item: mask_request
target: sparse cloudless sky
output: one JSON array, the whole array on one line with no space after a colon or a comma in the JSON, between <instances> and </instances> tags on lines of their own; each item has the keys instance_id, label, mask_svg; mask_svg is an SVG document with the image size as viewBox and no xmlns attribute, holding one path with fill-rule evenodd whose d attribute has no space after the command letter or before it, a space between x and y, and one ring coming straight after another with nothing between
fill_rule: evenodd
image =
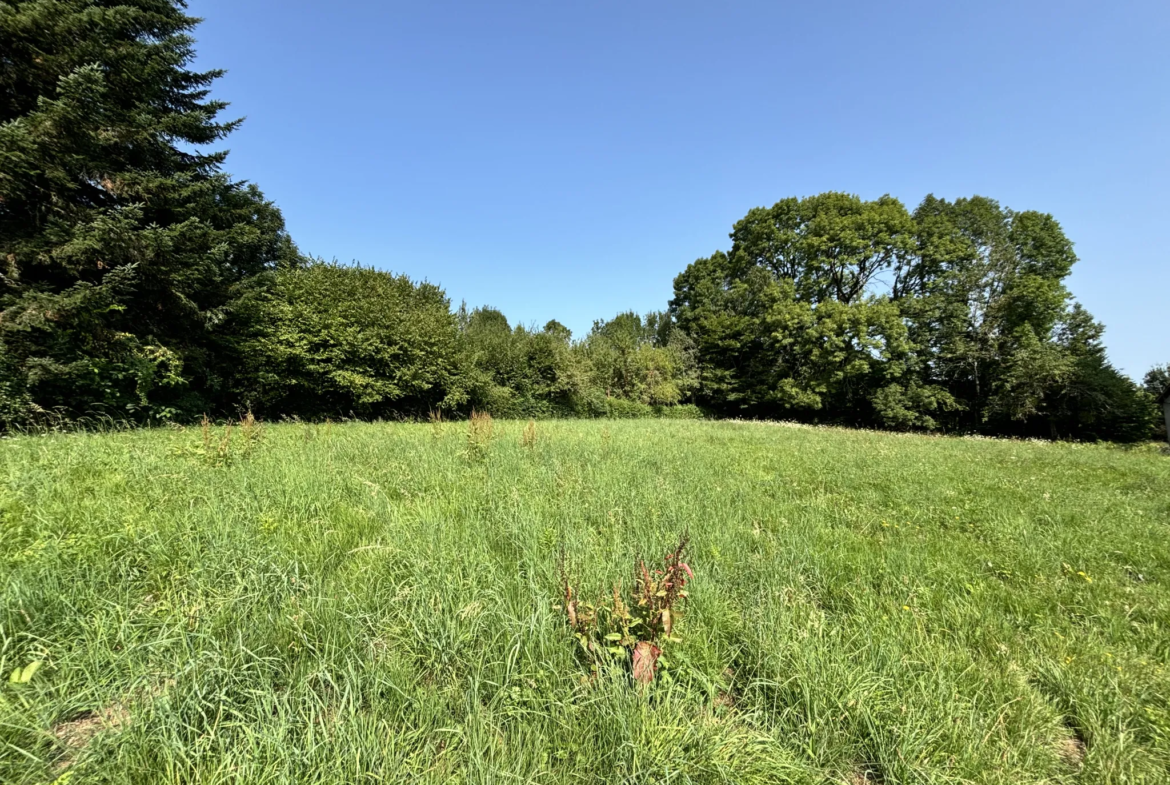
<instances>
[{"instance_id":1,"label":"sparse cloudless sky","mask_svg":"<svg viewBox=\"0 0 1170 785\"><path fill-rule=\"evenodd\" d=\"M229 69L213 91L248 121L229 140L228 172L255 182L282 208L293 237L305 253L375 266L441 284L455 303L498 306L515 325L559 319L581 337L595 318L665 308L675 275L694 259L728 247L730 226L752 207L833 189L872 199L889 192L912 209L929 192L949 199L981 193L1013 208L1051 212L1062 224L1080 258L1068 285L1106 328L1105 341L1116 366L1138 378L1154 363L1170 362L1170 4L1167 0L962 2L715 2L619 0L501 2L440 0L190 0L189 11L206 19L197 31L198 67Z\"/></svg>"}]
</instances>

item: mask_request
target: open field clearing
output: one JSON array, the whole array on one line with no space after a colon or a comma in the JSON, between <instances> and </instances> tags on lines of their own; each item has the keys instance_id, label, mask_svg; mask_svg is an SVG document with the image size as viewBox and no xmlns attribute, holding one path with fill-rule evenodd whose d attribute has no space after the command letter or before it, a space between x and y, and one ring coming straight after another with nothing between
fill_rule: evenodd
<instances>
[{"instance_id":1,"label":"open field clearing","mask_svg":"<svg viewBox=\"0 0 1170 785\"><path fill-rule=\"evenodd\" d=\"M1170 460L1155 450L908 436L757 424L644 421L540 422L525 440L525 422L498 422L471 444L466 423L304 425L173 430L8 439L0 444L0 781L7 783L577 782L766 783L1170 783ZM618 581L628 589L637 556L655 560L689 530L690 599L652 684L636 685L620 659L592 674L564 616L557 564L562 546L584 594L601 597Z\"/></svg>"}]
</instances>

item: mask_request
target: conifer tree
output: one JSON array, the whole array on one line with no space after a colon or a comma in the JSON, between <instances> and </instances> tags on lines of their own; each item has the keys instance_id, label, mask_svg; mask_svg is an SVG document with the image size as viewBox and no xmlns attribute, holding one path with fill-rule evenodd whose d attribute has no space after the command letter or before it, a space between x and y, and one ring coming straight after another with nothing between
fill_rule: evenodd
<instances>
[{"instance_id":1,"label":"conifer tree","mask_svg":"<svg viewBox=\"0 0 1170 785\"><path fill-rule=\"evenodd\" d=\"M191 32L200 20L185 14L185 3L168 0L8 0L0 5L0 428L56 410L70 417L95 413L136 420L198 412L226 396L225 374L230 366L233 306L257 275L297 258L278 211L254 186L233 180L221 170L226 151L206 151L240 123L218 119L227 104L209 98L209 87L222 72L190 70L194 52Z\"/></svg>"}]
</instances>

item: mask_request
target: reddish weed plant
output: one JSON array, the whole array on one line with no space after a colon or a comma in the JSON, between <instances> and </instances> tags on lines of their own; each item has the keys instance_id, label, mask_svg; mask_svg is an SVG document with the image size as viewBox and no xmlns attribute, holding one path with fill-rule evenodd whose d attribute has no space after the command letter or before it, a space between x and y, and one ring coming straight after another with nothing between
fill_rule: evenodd
<instances>
[{"instance_id":1,"label":"reddish weed plant","mask_svg":"<svg viewBox=\"0 0 1170 785\"><path fill-rule=\"evenodd\" d=\"M564 613L586 660L595 670L606 659L618 658L627 661L635 682L647 684L654 680L664 644L681 642L676 633L688 595L685 586L695 575L684 559L689 537L685 534L664 557L662 568L650 569L643 558L636 561L631 594L625 599L620 585L613 585L611 596L593 604L581 601L580 592L569 576L563 548L559 564Z\"/></svg>"}]
</instances>

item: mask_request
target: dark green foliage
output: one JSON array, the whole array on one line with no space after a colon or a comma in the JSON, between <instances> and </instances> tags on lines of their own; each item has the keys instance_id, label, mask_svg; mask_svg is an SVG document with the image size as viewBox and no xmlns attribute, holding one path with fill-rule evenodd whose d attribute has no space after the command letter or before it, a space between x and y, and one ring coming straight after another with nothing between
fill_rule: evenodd
<instances>
[{"instance_id":1,"label":"dark green foliage","mask_svg":"<svg viewBox=\"0 0 1170 785\"><path fill-rule=\"evenodd\" d=\"M1156 398L1170 390L1170 363L1154 366L1148 371L1143 380L1143 389L1152 396Z\"/></svg>"},{"instance_id":2,"label":"dark green foliage","mask_svg":"<svg viewBox=\"0 0 1170 785\"><path fill-rule=\"evenodd\" d=\"M462 384L466 392L465 408L473 408L504 417L652 417L679 404L693 387L694 365L686 335L673 329L673 324L666 314L652 313L644 318L634 313L620 314L611 321L598 320L585 340L573 343L568 328L553 320L541 330L510 326L505 316L494 308L479 308L468 312L465 307L460 310Z\"/></svg>"},{"instance_id":3,"label":"dark green foliage","mask_svg":"<svg viewBox=\"0 0 1170 785\"><path fill-rule=\"evenodd\" d=\"M604 400L604 408L601 416L616 419L641 419L655 416L655 408L639 401L616 397L611 397Z\"/></svg>"},{"instance_id":4,"label":"dark green foliage","mask_svg":"<svg viewBox=\"0 0 1170 785\"><path fill-rule=\"evenodd\" d=\"M461 383L465 391L465 407L489 412L500 417L531 417L572 416L584 411L588 394L588 374L579 352L572 346L570 330L552 320L540 332L520 326L513 329L500 311L490 308L478 308L470 312L463 306L459 313Z\"/></svg>"},{"instance_id":5,"label":"dark green foliage","mask_svg":"<svg viewBox=\"0 0 1170 785\"><path fill-rule=\"evenodd\" d=\"M903 272L914 245L914 221L899 201L887 195L873 202L865 202L855 196L831 192L803 199L787 198L768 208L754 208L733 229L732 269L737 272L760 266L775 278L792 280L797 298L804 302L817 303L833 300L847 304L864 298L876 277L888 271ZM901 287L899 281L894 281L895 290Z\"/></svg>"},{"instance_id":6,"label":"dark green foliage","mask_svg":"<svg viewBox=\"0 0 1170 785\"><path fill-rule=\"evenodd\" d=\"M708 406L730 413L881 424L899 427L934 427L932 413L954 407L947 390L913 378L917 360L905 320L889 291L878 293L883 275L894 292L909 291L913 285L914 220L896 200L886 197L872 203L838 193L801 200L787 199L768 209L754 210L732 230L733 250L694 262L676 281L671 313L696 344L699 361L699 399Z\"/></svg>"},{"instance_id":7,"label":"dark green foliage","mask_svg":"<svg viewBox=\"0 0 1170 785\"><path fill-rule=\"evenodd\" d=\"M608 321L598 320L582 347L591 370L594 386L604 391L606 399L622 399L650 406L669 406L679 404L695 386L695 367L691 340L681 331L673 329L673 322L668 314L651 313L644 319L634 312L625 312Z\"/></svg>"},{"instance_id":8,"label":"dark green foliage","mask_svg":"<svg viewBox=\"0 0 1170 785\"><path fill-rule=\"evenodd\" d=\"M910 318L912 334L923 338L924 364L936 382L949 388L962 406L950 424L961 429L1034 436L1132 441L1149 438L1151 409L1134 384L1109 365L1100 341L1102 328L1069 294L1063 283L1076 260L1071 243L1052 216L1030 211L1016 213L980 196L949 203L929 196L917 210L922 287L917 298L899 303Z\"/></svg>"},{"instance_id":9,"label":"dark green foliage","mask_svg":"<svg viewBox=\"0 0 1170 785\"><path fill-rule=\"evenodd\" d=\"M1052 217L1033 212L1014 213L983 197L946 202L929 195L914 213L918 226L918 251L912 275L918 286L899 301L910 320L912 338L922 347L923 368L953 393L967 415L954 418L953 423L970 429L991 422L996 430L1009 430L1038 412L1044 395L1068 379L1070 357L1055 342L1057 323L1070 312L1071 300L1062 283L1075 260L1070 243Z\"/></svg>"},{"instance_id":10,"label":"dark green foliage","mask_svg":"<svg viewBox=\"0 0 1170 785\"><path fill-rule=\"evenodd\" d=\"M319 262L278 273L275 291L255 301L254 335L242 344L245 372L239 382L245 393L245 403L266 415L391 417L397 415L421 415L433 408L450 408L462 403L456 362L458 330L446 296L439 287L372 269Z\"/></svg>"},{"instance_id":11,"label":"dark green foliage","mask_svg":"<svg viewBox=\"0 0 1170 785\"><path fill-rule=\"evenodd\" d=\"M660 406L652 407L654 416L665 419L688 420L695 420L704 419L706 415L704 411L699 406L692 404L681 404L669 406Z\"/></svg>"},{"instance_id":12,"label":"dark green foliage","mask_svg":"<svg viewBox=\"0 0 1170 785\"><path fill-rule=\"evenodd\" d=\"M82 0L28 0L0 5L0 264L0 350L4 356L0 425L19 424L57 410L68 417L99 412L122 419L164 418L193 413L225 399L223 374L233 357L221 327L232 310L242 282L296 256L278 211L253 187L233 182L218 169L226 154L192 151L222 139L237 123L216 120L225 104L207 98L208 86L220 73L187 70L194 53L189 33L196 23L176 2L153 0L95 3Z\"/></svg>"},{"instance_id":13,"label":"dark green foliage","mask_svg":"<svg viewBox=\"0 0 1170 785\"><path fill-rule=\"evenodd\" d=\"M699 382L696 399L720 412L911 429L934 429L1133 441L1150 436L1152 409L1137 387L1109 365L1099 340L1101 329L1071 298L1063 283L1076 260L1071 243L1051 215L1007 210L983 196L949 202L928 196L912 215L890 196L868 203L854 196L830 193L753 210L733 228L731 251L695 261L677 278L670 312L697 349Z\"/></svg>"},{"instance_id":14,"label":"dark green foliage","mask_svg":"<svg viewBox=\"0 0 1170 785\"><path fill-rule=\"evenodd\" d=\"M1170 363L1152 367L1144 377L1142 387L1144 391L1155 404L1154 418L1155 422L1154 437L1159 440L1164 440L1168 439L1166 420L1163 409L1164 403L1164 396L1170 396Z\"/></svg>"}]
</instances>

